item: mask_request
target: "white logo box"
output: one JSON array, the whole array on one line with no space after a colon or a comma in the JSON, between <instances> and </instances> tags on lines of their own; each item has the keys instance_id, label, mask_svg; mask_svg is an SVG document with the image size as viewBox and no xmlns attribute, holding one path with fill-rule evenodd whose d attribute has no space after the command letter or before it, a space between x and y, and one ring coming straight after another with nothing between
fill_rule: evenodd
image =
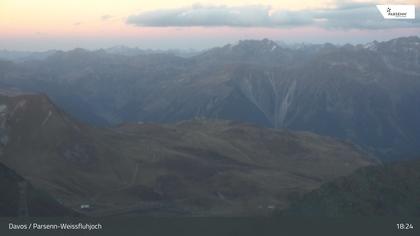
<instances>
[{"instance_id":1,"label":"white logo box","mask_svg":"<svg viewBox=\"0 0 420 236\"><path fill-rule=\"evenodd\" d=\"M415 5L376 5L377 8L384 18L385 19L415 19Z\"/></svg>"}]
</instances>

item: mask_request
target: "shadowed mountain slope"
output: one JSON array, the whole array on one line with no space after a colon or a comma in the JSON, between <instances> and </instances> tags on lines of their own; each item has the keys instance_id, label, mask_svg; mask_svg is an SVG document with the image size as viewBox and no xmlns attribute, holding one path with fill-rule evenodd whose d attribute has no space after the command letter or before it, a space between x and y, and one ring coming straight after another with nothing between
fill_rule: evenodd
<instances>
[{"instance_id":1,"label":"shadowed mountain slope","mask_svg":"<svg viewBox=\"0 0 420 236\"><path fill-rule=\"evenodd\" d=\"M319 189L305 195L299 199L295 199L289 209L283 212L287 215L304 216L326 216L330 217L345 216L378 216L401 217L420 217L420 161L416 160L414 161L405 161L398 163L390 163L373 167L362 168L349 176L343 177L324 185Z\"/></svg>"},{"instance_id":2,"label":"shadowed mountain slope","mask_svg":"<svg viewBox=\"0 0 420 236\"><path fill-rule=\"evenodd\" d=\"M14 217L19 216L23 217L28 216L42 216L46 217L59 216L73 216L80 215L75 212L62 206L53 198L46 193L33 188L33 186L15 172L0 163L0 217Z\"/></svg>"},{"instance_id":3,"label":"shadowed mountain slope","mask_svg":"<svg viewBox=\"0 0 420 236\"><path fill-rule=\"evenodd\" d=\"M357 169L377 162L354 145L306 132L293 132L263 128L252 125L218 120L198 119L166 125L129 123L113 128L93 128L82 124L69 117L52 103L45 95L8 93L0 96L1 153L0 161L24 177L36 188L46 192L68 207L92 215L143 214L232 215L267 214L275 209L283 209L288 205L292 196L310 191L340 176L347 175ZM80 209L80 205L89 205L88 209Z\"/></svg>"}]
</instances>

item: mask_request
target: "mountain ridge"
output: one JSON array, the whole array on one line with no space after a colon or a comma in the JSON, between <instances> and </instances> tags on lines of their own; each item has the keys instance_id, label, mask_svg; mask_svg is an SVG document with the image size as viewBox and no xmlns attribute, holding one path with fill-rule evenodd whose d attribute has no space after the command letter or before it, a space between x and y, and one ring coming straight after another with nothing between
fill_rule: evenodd
<instances>
[{"instance_id":1,"label":"mountain ridge","mask_svg":"<svg viewBox=\"0 0 420 236\"><path fill-rule=\"evenodd\" d=\"M46 95L20 95L14 96L0 96L2 133L1 140L6 140L1 147L0 162L5 164L27 179L34 187L47 193L67 207L87 215L98 216L122 214L149 214L151 208L156 215L174 214L201 215L243 215L268 214L273 211L272 205L281 209L288 205L290 193L306 192L339 176L346 175L361 167L379 163L376 159L350 143L344 143L334 139L304 132L295 132L261 128L255 125L229 121L198 119L171 124L126 124L111 128L89 127L70 118L50 101ZM89 209L81 209L81 205L90 205Z\"/></svg>"},{"instance_id":2,"label":"mountain ridge","mask_svg":"<svg viewBox=\"0 0 420 236\"><path fill-rule=\"evenodd\" d=\"M419 75L420 39L416 36L362 45L307 45L298 48L281 46L270 40L246 41L209 50L193 57L183 58L174 55L160 54L132 56L112 55L102 51L77 53L76 51L59 53L44 61L0 65L0 84L30 91L46 93L61 107L75 117L91 124L102 126L127 122L146 122L169 123L201 117L251 122L263 126L312 132L354 142L386 159L416 156L419 151L420 129L417 121L420 115L416 106L420 101L419 93L420 85Z\"/></svg>"}]
</instances>

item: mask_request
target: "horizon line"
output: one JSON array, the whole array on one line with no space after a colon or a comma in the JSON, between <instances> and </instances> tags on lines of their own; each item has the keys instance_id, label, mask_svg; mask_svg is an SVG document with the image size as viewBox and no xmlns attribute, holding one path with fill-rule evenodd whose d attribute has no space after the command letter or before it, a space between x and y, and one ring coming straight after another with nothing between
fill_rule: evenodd
<instances>
[{"instance_id":1,"label":"horizon line","mask_svg":"<svg viewBox=\"0 0 420 236\"><path fill-rule=\"evenodd\" d=\"M76 46L69 49L61 49L53 48L42 50L19 50L3 48L0 48L0 52L33 53L43 53L51 51L62 52L67 52L76 50L81 49L92 52L111 49L120 47L123 48L140 50L147 51L157 51L168 52L172 51L191 52L200 52L209 50L215 48L220 48L225 46L238 44L243 41L261 41L268 40L275 43L279 46L286 45L286 46L303 45L318 45L331 44L337 46L353 45L352 46L362 45L375 42L385 42L390 41L396 39L416 37L416 38L420 38L420 35L413 34L413 35L404 36L396 37L389 39L379 40L381 39L369 40L364 40L364 42L345 42L343 43L327 41L321 42L295 41L291 40L271 39L266 37L261 39L247 38L236 40L232 40L228 43L220 44L216 46L205 47L201 48L194 48L192 47L188 48L176 47L152 47L130 46L126 44L117 44L113 46L93 48L81 47Z\"/></svg>"}]
</instances>

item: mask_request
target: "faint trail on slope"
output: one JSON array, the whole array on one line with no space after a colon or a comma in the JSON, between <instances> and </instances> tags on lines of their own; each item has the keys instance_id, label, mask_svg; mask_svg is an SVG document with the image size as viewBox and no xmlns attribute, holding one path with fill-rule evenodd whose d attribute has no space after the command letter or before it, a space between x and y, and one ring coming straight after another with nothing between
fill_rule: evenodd
<instances>
[{"instance_id":1,"label":"faint trail on slope","mask_svg":"<svg viewBox=\"0 0 420 236\"><path fill-rule=\"evenodd\" d=\"M53 112L49 111L45 119L43 120L42 125L43 126L47 123L50 118L52 114L52 113Z\"/></svg>"},{"instance_id":2,"label":"faint trail on slope","mask_svg":"<svg viewBox=\"0 0 420 236\"><path fill-rule=\"evenodd\" d=\"M130 185L134 185L135 183L136 178L137 180L137 176L139 168L139 163L136 163L135 172L134 172L132 180Z\"/></svg>"}]
</instances>

